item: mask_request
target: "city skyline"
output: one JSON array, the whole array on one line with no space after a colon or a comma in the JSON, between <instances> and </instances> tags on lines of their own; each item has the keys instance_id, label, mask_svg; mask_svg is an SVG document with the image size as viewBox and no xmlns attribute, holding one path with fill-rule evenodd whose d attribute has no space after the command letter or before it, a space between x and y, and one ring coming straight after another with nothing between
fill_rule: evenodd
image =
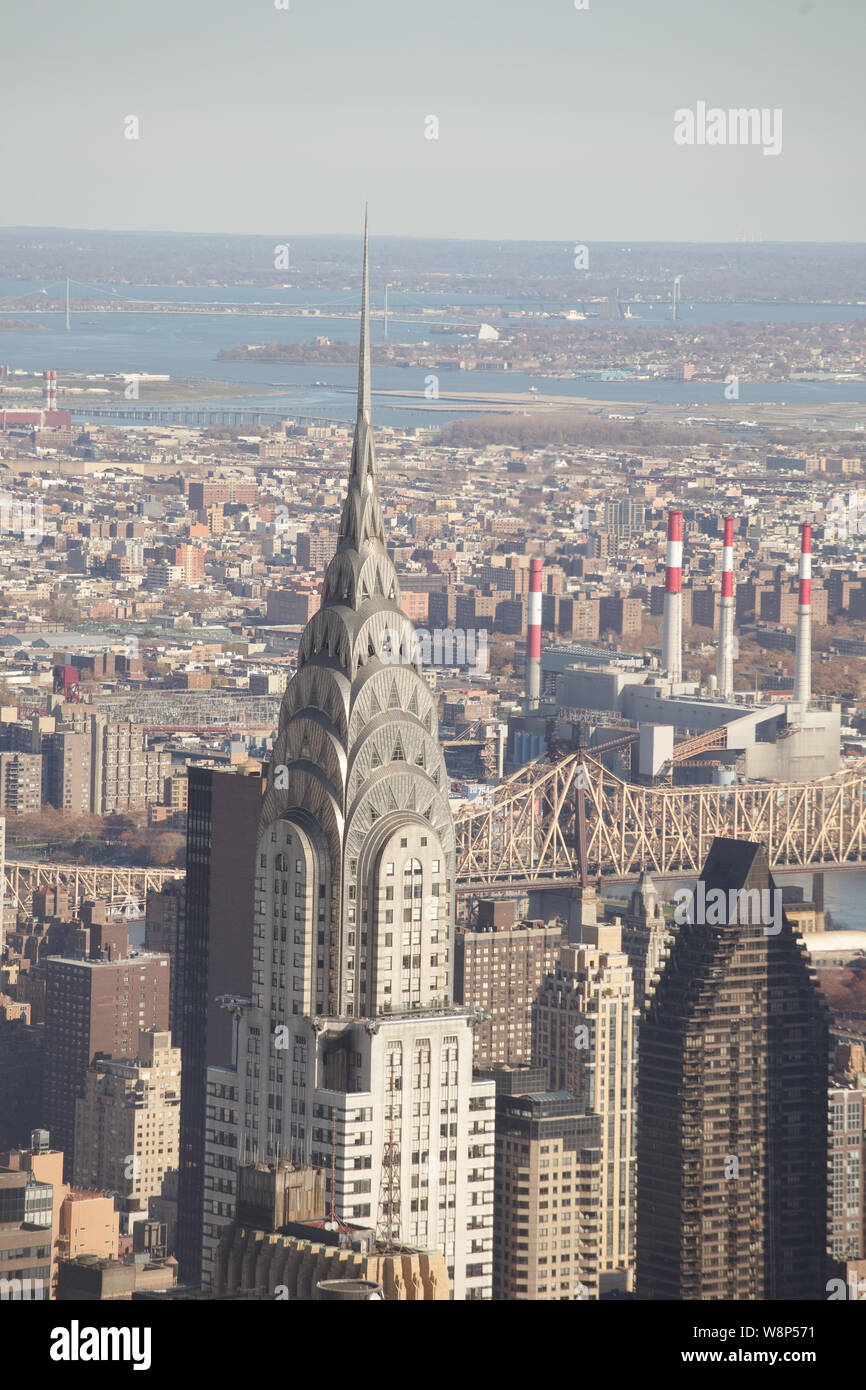
<instances>
[{"instance_id":1,"label":"city skyline","mask_svg":"<svg viewBox=\"0 0 866 1390\"><path fill-rule=\"evenodd\" d=\"M583 1302L625 1370L706 1362L822 1363L842 1345L829 1301L866 1299L866 194L861 181L863 1L569 0L404 4L152 0L142 11L85 0L77 12L14 12L0 54L0 155L9 224L0 241L0 1301L43 1302L55 1360L119 1360L180 1371L152 1302L224 1302L201 1364L280 1349L289 1325L278 1310L251 1343L239 1304L308 1301ZM67 1303L110 1303L89 1328Z\"/></svg>"}]
</instances>

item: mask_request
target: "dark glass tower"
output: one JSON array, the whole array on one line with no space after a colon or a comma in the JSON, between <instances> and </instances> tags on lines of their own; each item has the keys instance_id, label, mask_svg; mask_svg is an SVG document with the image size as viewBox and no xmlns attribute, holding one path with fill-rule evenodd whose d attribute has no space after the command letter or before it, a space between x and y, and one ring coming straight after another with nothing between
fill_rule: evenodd
<instances>
[{"instance_id":1,"label":"dark glass tower","mask_svg":"<svg viewBox=\"0 0 866 1390\"><path fill-rule=\"evenodd\" d=\"M231 1059L233 1017L216 1002L219 996L234 993L248 994L251 986L252 954L252 904L258 821L266 782L260 776L235 774L194 766L188 768L189 785L187 845L186 909L181 929L184 962L182 1010L183 1030L178 1231L178 1252L181 1280L194 1285L199 1280L201 1263L207 1066Z\"/></svg>"},{"instance_id":2,"label":"dark glass tower","mask_svg":"<svg viewBox=\"0 0 866 1390\"><path fill-rule=\"evenodd\" d=\"M637 1294L642 1299L701 1300L810 1300L824 1297L827 1135L826 1104L829 1056L828 1020L805 949L785 919L757 909L754 891L775 892L764 846L753 843L716 838L703 870L707 907L694 915L721 919L718 924L692 923L681 926L640 1033L638 1120L637 1231ZM710 906L713 889L722 889L725 907ZM752 891L751 899L732 899L731 892Z\"/></svg>"}]
</instances>

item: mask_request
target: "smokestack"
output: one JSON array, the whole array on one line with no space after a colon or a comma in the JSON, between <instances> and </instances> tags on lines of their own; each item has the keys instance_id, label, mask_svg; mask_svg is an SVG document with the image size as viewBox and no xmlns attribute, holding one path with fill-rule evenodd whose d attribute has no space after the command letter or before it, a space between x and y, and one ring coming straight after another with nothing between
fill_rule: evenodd
<instances>
[{"instance_id":1,"label":"smokestack","mask_svg":"<svg viewBox=\"0 0 866 1390\"><path fill-rule=\"evenodd\" d=\"M53 370L44 370L42 374L43 379L42 392L42 408L43 412L56 410L56 383L57 373Z\"/></svg>"},{"instance_id":2,"label":"smokestack","mask_svg":"<svg viewBox=\"0 0 866 1390\"><path fill-rule=\"evenodd\" d=\"M682 679L682 511L672 510L668 515L662 661L671 683L679 683Z\"/></svg>"},{"instance_id":3,"label":"smokestack","mask_svg":"<svg viewBox=\"0 0 866 1390\"><path fill-rule=\"evenodd\" d=\"M809 706L811 695L811 524L803 523L801 530L801 544L799 568L799 599L795 657L794 689L793 698L804 710Z\"/></svg>"},{"instance_id":4,"label":"smokestack","mask_svg":"<svg viewBox=\"0 0 866 1390\"><path fill-rule=\"evenodd\" d=\"M542 575L543 559L538 556L533 556L530 561L530 583L528 605L526 684L527 703L530 710L537 709L540 701L541 687L541 632L542 610Z\"/></svg>"},{"instance_id":5,"label":"smokestack","mask_svg":"<svg viewBox=\"0 0 866 1390\"><path fill-rule=\"evenodd\" d=\"M718 690L722 699L732 698L734 687L733 653L734 643L733 551L733 536L734 518L729 516L724 518L724 538L722 558L722 582L719 627L719 640L717 660L717 674Z\"/></svg>"}]
</instances>

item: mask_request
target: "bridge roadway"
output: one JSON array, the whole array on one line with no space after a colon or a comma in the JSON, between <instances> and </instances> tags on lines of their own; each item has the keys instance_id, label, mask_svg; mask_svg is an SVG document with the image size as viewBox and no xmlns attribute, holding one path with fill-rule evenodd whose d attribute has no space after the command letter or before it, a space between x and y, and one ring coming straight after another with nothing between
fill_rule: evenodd
<instances>
[{"instance_id":1,"label":"bridge roadway","mask_svg":"<svg viewBox=\"0 0 866 1390\"><path fill-rule=\"evenodd\" d=\"M490 803L462 810L455 819L457 858L456 887L460 897L569 889L577 884L578 870L574 831L576 795L584 794L587 832L587 873L591 884L601 877L604 887L634 882L643 868L662 880L697 878L716 835L766 843L772 868L789 875L827 870L862 870L866 865L866 758L847 771L809 783L742 784L729 787L648 788L625 783L585 752L582 764L575 753L555 763L532 763L499 784ZM69 887L75 907L85 896L120 900L184 875L181 870L6 862L7 899L27 911L33 889L61 878Z\"/></svg>"},{"instance_id":2,"label":"bridge roadway","mask_svg":"<svg viewBox=\"0 0 866 1390\"><path fill-rule=\"evenodd\" d=\"M30 913L33 892L42 887L62 882L70 893L70 905L75 912L85 900L109 901L113 910L133 920L144 916L144 905L148 891L162 889L169 880L184 880L185 871L181 869L163 869L134 866L119 867L60 863L40 861L14 861L7 858L5 865L5 903L25 913Z\"/></svg>"},{"instance_id":3,"label":"bridge roadway","mask_svg":"<svg viewBox=\"0 0 866 1390\"><path fill-rule=\"evenodd\" d=\"M760 841L767 846L771 867L787 874L832 869L862 869L866 864L866 759L844 772L808 783L747 783L724 787L644 787L626 783L586 752L581 764L576 753L556 763L535 762L499 784L489 804L464 810L456 819L458 892L480 895L504 891L563 887L576 882L575 797L584 795L586 822L586 863L590 883L600 876L606 884L633 882L644 868L662 880L698 877L715 836Z\"/></svg>"},{"instance_id":4,"label":"bridge roadway","mask_svg":"<svg viewBox=\"0 0 866 1390\"><path fill-rule=\"evenodd\" d=\"M574 754L555 763L531 763L500 784L488 805L465 809L455 819L457 854L456 888L461 898L515 894L522 891L567 891L577 883L577 854L574 850L574 802L582 784L587 816L587 871L590 884L601 878L603 887L633 883L644 868L658 878L697 878L716 835L766 843L772 867L785 874L814 873L824 869L861 871L866 865L866 759L847 771L809 783L744 784L733 787L637 787L620 780L587 753L580 764ZM135 894L143 901L147 891L183 874L182 870L6 861L7 900L27 911L33 888L61 879L69 886L74 907L84 898L123 899Z\"/></svg>"},{"instance_id":5,"label":"bridge roadway","mask_svg":"<svg viewBox=\"0 0 866 1390\"><path fill-rule=\"evenodd\" d=\"M149 423L153 424L198 426L215 425L236 425L250 423L277 423L288 418L303 426L318 426L337 425L345 429L349 422L345 419L295 414L289 402L281 406L175 405L143 405L133 406L104 404L96 406L71 404L69 407L75 424L83 424L93 420L108 419L124 424Z\"/></svg>"}]
</instances>

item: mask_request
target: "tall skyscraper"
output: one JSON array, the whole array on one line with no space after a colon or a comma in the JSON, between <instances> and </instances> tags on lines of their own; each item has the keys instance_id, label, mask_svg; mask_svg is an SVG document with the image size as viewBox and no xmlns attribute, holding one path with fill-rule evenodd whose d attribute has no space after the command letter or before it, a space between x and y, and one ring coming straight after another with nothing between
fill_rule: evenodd
<instances>
[{"instance_id":1,"label":"tall skyscraper","mask_svg":"<svg viewBox=\"0 0 866 1390\"><path fill-rule=\"evenodd\" d=\"M181 1280L194 1284L199 1281L201 1260L206 1078L208 1065L232 1062L233 1018L217 1004L217 999L233 992L249 998L252 982L253 940L253 905L258 827L264 784L258 767L231 773L195 766L189 768L186 895L176 949L181 997L175 1000L175 1013L181 1012L182 1081L178 1223L178 1255Z\"/></svg>"},{"instance_id":2,"label":"tall skyscraper","mask_svg":"<svg viewBox=\"0 0 866 1390\"><path fill-rule=\"evenodd\" d=\"M376 1225L383 1239L443 1250L455 1299L487 1298L491 1289L493 1168L493 1086L472 1080L473 1011L453 1006L455 841L434 698L425 681L401 604L398 579L387 550L377 486L370 401L369 276L365 233L357 418L348 484L335 553L326 570L321 605L302 633L297 670L283 699L254 860L252 983L249 996L231 1001L236 1024L234 1064L208 1071L208 1130L205 1170L203 1278L207 1283L220 1230L233 1216L237 1160L286 1158L327 1168L330 1200L337 1218Z\"/></svg>"},{"instance_id":3,"label":"tall skyscraper","mask_svg":"<svg viewBox=\"0 0 866 1390\"><path fill-rule=\"evenodd\" d=\"M637 1294L642 1299L707 1300L808 1300L824 1297L826 1248L828 1022L805 948L781 914L765 910L760 895L776 891L762 844L717 838L705 863L694 917L712 919L682 924L645 1020L641 1023L638 1118Z\"/></svg>"},{"instance_id":4,"label":"tall skyscraper","mask_svg":"<svg viewBox=\"0 0 866 1390\"><path fill-rule=\"evenodd\" d=\"M598 1286L601 1293L632 1288L634 1263L636 1075L636 1027L638 1018L631 968L621 948L621 927L601 924L584 926L580 944L562 950L555 973L548 976L539 992L535 1012L535 1061L548 1068L551 1089L571 1092L584 1114L601 1116L600 1143L602 1149Z\"/></svg>"}]
</instances>

